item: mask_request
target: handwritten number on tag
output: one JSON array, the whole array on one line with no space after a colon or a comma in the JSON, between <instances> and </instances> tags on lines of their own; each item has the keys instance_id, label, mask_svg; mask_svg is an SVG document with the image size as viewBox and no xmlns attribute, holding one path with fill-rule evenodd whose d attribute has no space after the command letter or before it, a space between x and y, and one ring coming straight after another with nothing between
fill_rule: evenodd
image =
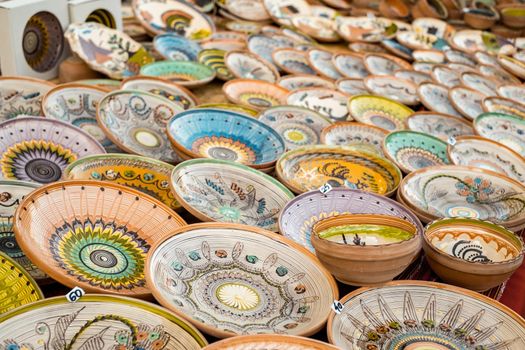
<instances>
[{"instance_id":1,"label":"handwritten number on tag","mask_svg":"<svg viewBox=\"0 0 525 350\"><path fill-rule=\"evenodd\" d=\"M325 184L319 188L319 191L323 194L325 194L331 191L332 190L332 186L329 184L327 183Z\"/></svg>"},{"instance_id":2,"label":"handwritten number on tag","mask_svg":"<svg viewBox=\"0 0 525 350\"><path fill-rule=\"evenodd\" d=\"M69 302L73 302L73 303L79 300L85 293L83 289L79 287L76 287L66 294L66 297Z\"/></svg>"},{"instance_id":3,"label":"handwritten number on tag","mask_svg":"<svg viewBox=\"0 0 525 350\"><path fill-rule=\"evenodd\" d=\"M333 311L337 314L340 314L342 311L344 307L343 304L336 300L335 299L331 306Z\"/></svg>"}]
</instances>

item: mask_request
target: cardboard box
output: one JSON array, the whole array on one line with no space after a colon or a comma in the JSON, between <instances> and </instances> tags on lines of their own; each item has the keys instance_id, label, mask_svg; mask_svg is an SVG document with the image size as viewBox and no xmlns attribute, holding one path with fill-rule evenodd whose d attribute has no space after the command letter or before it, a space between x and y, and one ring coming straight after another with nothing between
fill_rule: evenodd
<instances>
[{"instance_id":1,"label":"cardboard box","mask_svg":"<svg viewBox=\"0 0 525 350\"><path fill-rule=\"evenodd\" d=\"M71 23L85 22L87 20L98 22L114 29L122 31L123 29L122 11L121 6L121 0L69 0L69 14Z\"/></svg>"}]
</instances>

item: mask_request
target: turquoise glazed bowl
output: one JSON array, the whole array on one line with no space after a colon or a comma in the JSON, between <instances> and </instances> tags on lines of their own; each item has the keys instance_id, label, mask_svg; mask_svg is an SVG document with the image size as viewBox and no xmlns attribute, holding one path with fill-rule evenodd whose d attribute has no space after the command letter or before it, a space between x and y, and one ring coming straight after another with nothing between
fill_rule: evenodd
<instances>
[{"instance_id":1,"label":"turquoise glazed bowl","mask_svg":"<svg viewBox=\"0 0 525 350\"><path fill-rule=\"evenodd\" d=\"M202 49L198 43L178 35L169 33L171 34L163 34L155 36L153 43L156 51L167 60L180 61L197 61L198 54Z\"/></svg>"},{"instance_id":2,"label":"turquoise glazed bowl","mask_svg":"<svg viewBox=\"0 0 525 350\"><path fill-rule=\"evenodd\" d=\"M149 64L142 67L140 73L146 76L152 76L167 79L180 85L188 87L195 87L203 85L209 82L215 78L215 71L204 65L196 62L188 61L162 61Z\"/></svg>"}]
</instances>

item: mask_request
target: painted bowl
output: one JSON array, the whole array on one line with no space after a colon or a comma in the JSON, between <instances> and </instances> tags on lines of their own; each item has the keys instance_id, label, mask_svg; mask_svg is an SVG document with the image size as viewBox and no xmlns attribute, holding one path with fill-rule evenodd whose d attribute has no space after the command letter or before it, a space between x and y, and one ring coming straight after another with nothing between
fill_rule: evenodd
<instances>
[{"instance_id":1,"label":"painted bowl","mask_svg":"<svg viewBox=\"0 0 525 350\"><path fill-rule=\"evenodd\" d=\"M455 109L450 100L449 95L449 88L443 85L437 84L430 82L426 82L419 85L418 90L419 97L421 102L428 110L436 112L455 116L461 118L462 114Z\"/></svg>"},{"instance_id":2,"label":"painted bowl","mask_svg":"<svg viewBox=\"0 0 525 350\"><path fill-rule=\"evenodd\" d=\"M222 88L223 92L231 103L245 105L258 110L262 110L274 106L286 104L286 97L288 91L278 85L263 81L248 79L235 79L225 83Z\"/></svg>"},{"instance_id":3,"label":"painted bowl","mask_svg":"<svg viewBox=\"0 0 525 350\"><path fill-rule=\"evenodd\" d=\"M432 112L416 112L406 119L406 125L409 130L429 134L445 141L452 137L457 138L455 137L466 135L472 135L475 133L471 123L462 118L440 113Z\"/></svg>"},{"instance_id":4,"label":"painted bowl","mask_svg":"<svg viewBox=\"0 0 525 350\"><path fill-rule=\"evenodd\" d=\"M461 84L460 77L461 72L451 68L445 64L435 64L432 68L431 76L435 82L444 86L448 88L452 88Z\"/></svg>"},{"instance_id":5,"label":"painted bowl","mask_svg":"<svg viewBox=\"0 0 525 350\"><path fill-rule=\"evenodd\" d=\"M72 180L50 184L39 188L25 197L15 213L16 220L14 224L15 236L20 246L34 264L52 278L71 288L78 286L88 292L99 292L144 298L149 297L150 292L145 283L144 274L145 258L151 246L173 230L186 224L182 218L161 202L134 189L113 183L89 180Z\"/></svg>"},{"instance_id":6,"label":"painted bowl","mask_svg":"<svg viewBox=\"0 0 525 350\"><path fill-rule=\"evenodd\" d=\"M344 78L337 80L335 84L338 90L348 95L363 95L361 94L367 95L369 94L367 89L362 79L356 78Z\"/></svg>"},{"instance_id":7,"label":"painted bowl","mask_svg":"<svg viewBox=\"0 0 525 350\"><path fill-rule=\"evenodd\" d=\"M154 37L153 44L155 49L165 60L182 61L197 61L197 57L201 49L200 45L198 43L176 34L170 33L168 34L161 34Z\"/></svg>"},{"instance_id":8,"label":"painted bowl","mask_svg":"<svg viewBox=\"0 0 525 350\"><path fill-rule=\"evenodd\" d=\"M448 94L450 102L455 109L463 115L463 117L469 120L474 120L479 114L483 113L482 102L485 96L484 94L476 90L462 86L456 86L449 90Z\"/></svg>"},{"instance_id":9,"label":"painted bowl","mask_svg":"<svg viewBox=\"0 0 525 350\"><path fill-rule=\"evenodd\" d=\"M363 55L349 52L350 53L344 52L346 53L338 53L332 56L333 63L335 67L344 77L351 78L358 78L362 79L369 75L369 73L364 64L363 59Z\"/></svg>"},{"instance_id":10,"label":"painted bowl","mask_svg":"<svg viewBox=\"0 0 525 350\"><path fill-rule=\"evenodd\" d=\"M413 349L445 349L449 348L466 349L477 346L481 349L498 344L507 344L509 350L518 350L525 347L525 321L517 313L489 297L461 288L439 283L422 281L394 281L381 286L355 290L340 300L344 310L338 314L331 312L327 326L329 342L343 349L382 349L388 344L394 347L400 346L409 349L405 345L414 345ZM391 327L395 327L395 337L384 337L385 332L393 332Z\"/></svg>"},{"instance_id":11,"label":"painted bowl","mask_svg":"<svg viewBox=\"0 0 525 350\"><path fill-rule=\"evenodd\" d=\"M333 187L345 187L363 190L384 195L391 195L397 188L402 176L400 170L390 161L374 154L340 146L309 146L287 152L277 161L276 172L279 180L294 192L298 194L329 184Z\"/></svg>"},{"instance_id":12,"label":"painted bowl","mask_svg":"<svg viewBox=\"0 0 525 350\"><path fill-rule=\"evenodd\" d=\"M511 99L504 98L497 96L491 96L489 97L485 97L482 101L483 110L486 112L490 112L508 114L514 115L519 117L525 120L525 105Z\"/></svg>"},{"instance_id":13,"label":"painted bowl","mask_svg":"<svg viewBox=\"0 0 525 350\"><path fill-rule=\"evenodd\" d=\"M90 155L106 153L104 147L90 135L78 128L66 122L51 119L35 117L21 117L0 123L0 148L2 172L2 179L29 181L39 183L50 183L60 179L65 168L77 159Z\"/></svg>"},{"instance_id":14,"label":"painted bowl","mask_svg":"<svg viewBox=\"0 0 525 350\"><path fill-rule=\"evenodd\" d=\"M277 333L295 335L311 335L322 328L329 314L330 306L338 297L338 290L334 279L312 254L298 244L279 235L259 228L238 224L204 223L190 225L172 232L172 236L152 248L145 270L149 285L157 300L172 311L182 315L208 334L222 338L240 334L267 333Z\"/></svg>"},{"instance_id":15,"label":"painted bowl","mask_svg":"<svg viewBox=\"0 0 525 350\"><path fill-rule=\"evenodd\" d=\"M433 271L446 283L481 292L497 286L506 281L523 262L523 241L511 231L487 221L462 218L448 218L435 221L426 227L424 237L424 248L428 262Z\"/></svg>"},{"instance_id":16,"label":"painted bowl","mask_svg":"<svg viewBox=\"0 0 525 350\"><path fill-rule=\"evenodd\" d=\"M415 112L408 107L400 103L384 97L369 95L358 95L350 98L348 102L348 109L352 117L357 121L366 124L373 125L386 130L389 131L401 130L405 128L405 119Z\"/></svg>"},{"instance_id":17,"label":"painted bowl","mask_svg":"<svg viewBox=\"0 0 525 350\"><path fill-rule=\"evenodd\" d=\"M491 77L487 77L477 72L470 72L469 71L461 73L460 77L461 83L465 86L478 91L487 96L497 96L497 92L496 87L500 84L496 79Z\"/></svg>"},{"instance_id":18,"label":"painted bowl","mask_svg":"<svg viewBox=\"0 0 525 350\"><path fill-rule=\"evenodd\" d=\"M57 86L50 82L42 80L25 77L5 76L0 76L0 96L2 103L0 106L0 122L14 118L21 115L32 116L42 116L42 111L41 106L43 97L47 92Z\"/></svg>"},{"instance_id":19,"label":"painted bowl","mask_svg":"<svg viewBox=\"0 0 525 350\"><path fill-rule=\"evenodd\" d=\"M170 183L176 198L183 206L187 210L202 221L212 221L243 224L262 228L274 232L278 231L277 219L280 211L289 200L295 197L287 188L270 176L241 164L213 159L195 159L186 161L178 165L173 171Z\"/></svg>"},{"instance_id":20,"label":"painted bowl","mask_svg":"<svg viewBox=\"0 0 525 350\"><path fill-rule=\"evenodd\" d=\"M321 42L337 42L341 39L337 32L334 30L335 24L333 20L329 18L321 17L313 15L296 15L291 18L292 24L297 30Z\"/></svg>"},{"instance_id":21,"label":"painted bowl","mask_svg":"<svg viewBox=\"0 0 525 350\"><path fill-rule=\"evenodd\" d=\"M449 164L450 162L447 155L447 143L442 140L430 135L423 133L411 131L396 131L389 134L384 138L382 146L385 155L400 168L403 172L407 173L431 166Z\"/></svg>"},{"instance_id":22,"label":"painted bowl","mask_svg":"<svg viewBox=\"0 0 525 350\"><path fill-rule=\"evenodd\" d=\"M290 92L286 98L287 104L301 107L316 111L317 112L333 121L339 121L352 120L347 107L348 95L336 90L317 87L298 89Z\"/></svg>"},{"instance_id":23,"label":"painted bowl","mask_svg":"<svg viewBox=\"0 0 525 350\"><path fill-rule=\"evenodd\" d=\"M162 61L149 64L142 67L139 73L146 76L160 77L176 83L182 86L191 87L196 87L204 85L208 83L214 79L216 74L214 70L205 65L196 62L186 61Z\"/></svg>"},{"instance_id":24,"label":"painted bowl","mask_svg":"<svg viewBox=\"0 0 525 350\"><path fill-rule=\"evenodd\" d=\"M316 71L311 67L307 57L306 53L295 49L285 48L273 50L272 56L273 62L283 71L289 74L308 74L315 75Z\"/></svg>"},{"instance_id":25,"label":"painted bowl","mask_svg":"<svg viewBox=\"0 0 525 350\"><path fill-rule=\"evenodd\" d=\"M315 224L312 230L311 242L320 261L334 276L340 282L353 286L376 285L390 281L406 269L418 257L422 244L422 237L418 234L415 226L405 220L388 215L368 214L342 214L321 220Z\"/></svg>"},{"instance_id":26,"label":"painted bowl","mask_svg":"<svg viewBox=\"0 0 525 350\"><path fill-rule=\"evenodd\" d=\"M224 59L225 64L228 69L236 78L243 79L250 79L266 81L266 82L273 83L277 82L280 77L279 73L273 64L255 54L245 51L230 51L225 54Z\"/></svg>"},{"instance_id":27,"label":"painted bowl","mask_svg":"<svg viewBox=\"0 0 525 350\"><path fill-rule=\"evenodd\" d=\"M495 172L478 168L452 165L428 167L411 173L401 181L398 194L403 202L416 212L422 221L426 222L445 217L465 217L491 221L502 225L508 228L516 227L523 224L525 220L525 186L519 182Z\"/></svg>"},{"instance_id":28,"label":"painted bowl","mask_svg":"<svg viewBox=\"0 0 525 350\"><path fill-rule=\"evenodd\" d=\"M314 75L304 74L294 74L292 75L287 75L280 78L278 85L287 90L292 91L299 89L317 87L321 88L334 89L336 88L334 82L329 79Z\"/></svg>"},{"instance_id":29,"label":"painted bowl","mask_svg":"<svg viewBox=\"0 0 525 350\"><path fill-rule=\"evenodd\" d=\"M525 120L517 116L507 114L490 112L481 114L475 119L473 124L477 134L488 139L498 142L508 147L525 158Z\"/></svg>"},{"instance_id":30,"label":"painted bowl","mask_svg":"<svg viewBox=\"0 0 525 350\"><path fill-rule=\"evenodd\" d=\"M373 53L369 53L364 56L363 61L365 66L370 74L377 75L392 75L396 70L405 69L410 69L412 68L411 64L404 60L395 56L387 54Z\"/></svg>"},{"instance_id":31,"label":"painted bowl","mask_svg":"<svg viewBox=\"0 0 525 350\"><path fill-rule=\"evenodd\" d=\"M64 178L72 180L95 180L111 182L130 187L149 195L162 202L174 210L178 210L182 207L177 201L169 186L170 177L174 167L173 165L151 158L124 154L107 154L86 157L75 162L69 165L64 172Z\"/></svg>"},{"instance_id":32,"label":"painted bowl","mask_svg":"<svg viewBox=\"0 0 525 350\"><path fill-rule=\"evenodd\" d=\"M371 125L355 122L338 122L324 128L321 134L321 143L332 146L355 146L364 150L383 155L382 145L384 137L389 133L385 130Z\"/></svg>"},{"instance_id":33,"label":"painted bowl","mask_svg":"<svg viewBox=\"0 0 525 350\"><path fill-rule=\"evenodd\" d=\"M282 137L285 142L287 151L308 145L315 145L320 143L321 133L324 128L332 125L332 121L320 114L310 109L293 106L277 106L266 109L258 115L258 120L268 125L277 131Z\"/></svg>"},{"instance_id":34,"label":"painted bowl","mask_svg":"<svg viewBox=\"0 0 525 350\"><path fill-rule=\"evenodd\" d=\"M218 49L205 49L200 51L198 55L198 62L210 68L215 71L217 78L225 81L229 80L234 79L233 75L228 69L224 62L224 58L226 51Z\"/></svg>"},{"instance_id":35,"label":"painted bowl","mask_svg":"<svg viewBox=\"0 0 525 350\"><path fill-rule=\"evenodd\" d=\"M272 169L276 161L285 150L285 144L281 136L272 128L254 118L236 112L223 110L202 108L182 112L174 116L167 125L167 134L173 146L178 153L186 158L211 158L236 162L251 166L258 169Z\"/></svg>"},{"instance_id":36,"label":"painted bowl","mask_svg":"<svg viewBox=\"0 0 525 350\"><path fill-rule=\"evenodd\" d=\"M503 67L500 68L499 62L498 65L489 65L479 64L477 67L480 73L486 77L491 77L496 80L498 85L501 84L520 84L520 80L511 72L507 72ZM500 55L501 58L504 55Z\"/></svg>"},{"instance_id":37,"label":"painted bowl","mask_svg":"<svg viewBox=\"0 0 525 350\"><path fill-rule=\"evenodd\" d=\"M384 75L372 75L367 77L363 80L364 84L370 93L376 95L386 97L403 104L412 106L419 104L419 97L417 93L417 84L413 83L412 81L399 78L394 76Z\"/></svg>"},{"instance_id":38,"label":"painted bowl","mask_svg":"<svg viewBox=\"0 0 525 350\"><path fill-rule=\"evenodd\" d=\"M502 97L511 99L522 104L525 104L525 86L524 86L520 84L505 84L498 86L497 91L498 91L498 95Z\"/></svg>"},{"instance_id":39,"label":"painted bowl","mask_svg":"<svg viewBox=\"0 0 525 350\"><path fill-rule=\"evenodd\" d=\"M79 349L94 346L99 350L132 348L149 350L158 349L178 349L197 350L208 344L205 337L188 322L174 315L167 310L154 304L135 299L118 296L102 295L85 295L79 300L70 303L63 296L50 298L22 307L17 311L0 316L1 327L0 334L6 349L16 349L51 348L58 343L65 348Z\"/></svg>"},{"instance_id":40,"label":"painted bowl","mask_svg":"<svg viewBox=\"0 0 525 350\"><path fill-rule=\"evenodd\" d=\"M256 334L250 335L238 336L222 340L206 346L203 350L231 350L254 349L268 348L275 349L313 350L335 350L339 349L329 344L310 338L278 334Z\"/></svg>"},{"instance_id":41,"label":"painted bowl","mask_svg":"<svg viewBox=\"0 0 525 350\"><path fill-rule=\"evenodd\" d=\"M431 82L433 81L431 75L423 72L419 72L415 70L398 70L394 72L394 76L398 78L411 81L417 85L418 85L424 82Z\"/></svg>"},{"instance_id":42,"label":"painted bowl","mask_svg":"<svg viewBox=\"0 0 525 350\"><path fill-rule=\"evenodd\" d=\"M336 80L344 77L342 76L336 68L332 60L334 55L332 52L325 50L317 48L311 48L307 53L308 61L310 65L317 73L326 78Z\"/></svg>"},{"instance_id":43,"label":"painted bowl","mask_svg":"<svg viewBox=\"0 0 525 350\"><path fill-rule=\"evenodd\" d=\"M513 74L513 75L522 79L525 79L525 63L522 59L520 60L514 57L515 58L505 55L501 54L499 55L498 56L498 60L499 64L509 72Z\"/></svg>"},{"instance_id":44,"label":"painted bowl","mask_svg":"<svg viewBox=\"0 0 525 350\"><path fill-rule=\"evenodd\" d=\"M198 108L208 108L224 110L229 111L233 111L239 113L244 114L248 116L254 117L258 116L259 113L260 112L252 108L246 106L226 103L208 103L206 104L202 104L195 107Z\"/></svg>"}]
</instances>

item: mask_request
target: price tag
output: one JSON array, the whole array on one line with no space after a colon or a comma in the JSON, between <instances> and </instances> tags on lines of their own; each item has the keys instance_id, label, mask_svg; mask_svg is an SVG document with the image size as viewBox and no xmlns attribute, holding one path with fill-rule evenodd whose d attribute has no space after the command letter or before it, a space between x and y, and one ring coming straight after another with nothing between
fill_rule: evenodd
<instances>
[{"instance_id":1,"label":"price tag","mask_svg":"<svg viewBox=\"0 0 525 350\"><path fill-rule=\"evenodd\" d=\"M76 287L66 294L66 297L68 301L73 303L79 300L85 293L83 289L79 287Z\"/></svg>"},{"instance_id":2,"label":"price tag","mask_svg":"<svg viewBox=\"0 0 525 350\"><path fill-rule=\"evenodd\" d=\"M331 306L332 310L337 314L340 314L344 308L343 304L336 300L335 299Z\"/></svg>"},{"instance_id":3,"label":"price tag","mask_svg":"<svg viewBox=\"0 0 525 350\"><path fill-rule=\"evenodd\" d=\"M331 191L332 190L332 186L329 184L327 183L325 184L319 188L319 191L323 194L325 194Z\"/></svg>"},{"instance_id":4,"label":"price tag","mask_svg":"<svg viewBox=\"0 0 525 350\"><path fill-rule=\"evenodd\" d=\"M450 136L447 141L449 145L454 146L456 143L456 139L452 136Z\"/></svg>"}]
</instances>

